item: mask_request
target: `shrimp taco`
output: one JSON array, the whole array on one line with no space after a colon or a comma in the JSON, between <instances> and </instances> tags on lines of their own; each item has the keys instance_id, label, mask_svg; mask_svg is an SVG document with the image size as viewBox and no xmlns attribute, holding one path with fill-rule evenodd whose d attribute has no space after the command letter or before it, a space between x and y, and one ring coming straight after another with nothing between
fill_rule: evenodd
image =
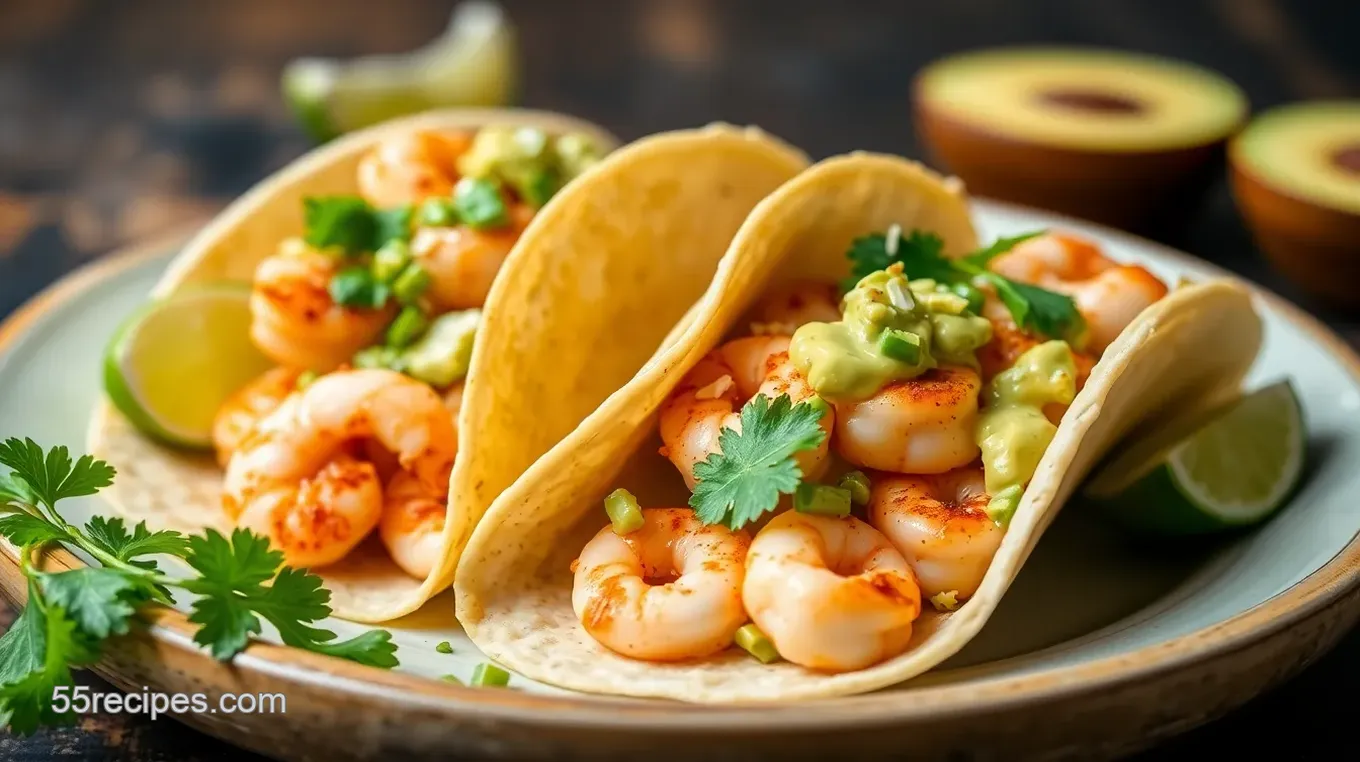
<instances>
[{"instance_id":1,"label":"shrimp taco","mask_svg":"<svg viewBox=\"0 0 1360 762\"><path fill-rule=\"evenodd\" d=\"M304 157L241 198L189 244L154 290L151 308L228 284L242 294L242 325L197 353L254 351L263 372L208 405L211 433L195 454L146 418L139 403L149 392L109 373L109 397L92 422L91 450L120 470L112 501L131 520L183 531L244 527L266 536L289 565L314 569L329 587L338 617L376 623L409 613L450 584L461 547L493 498L649 360L708 286L732 237L756 202L808 165L803 154L756 130L717 125L650 136L620 149L606 131L576 119L533 111L444 111L391 122L347 136ZM179 378L176 393L203 393L201 379ZM114 342L153 341L152 332L124 331Z\"/></svg>"},{"instance_id":2,"label":"shrimp taco","mask_svg":"<svg viewBox=\"0 0 1360 762\"><path fill-rule=\"evenodd\" d=\"M723 267L681 336L503 493L474 532L455 580L457 615L485 654L534 679L582 691L714 702L811 698L869 691L918 675L955 653L978 632L1065 499L1102 455L1135 425L1179 405L1235 392L1259 349L1263 331L1247 291L1229 281L1182 285L1173 290L1143 267L1112 261L1093 243L1055 231L1032 231L990 242L978 242L961 184L902 158L856 152L816 163L759 204L736 235Z\"/></svg>"}]
</instances>

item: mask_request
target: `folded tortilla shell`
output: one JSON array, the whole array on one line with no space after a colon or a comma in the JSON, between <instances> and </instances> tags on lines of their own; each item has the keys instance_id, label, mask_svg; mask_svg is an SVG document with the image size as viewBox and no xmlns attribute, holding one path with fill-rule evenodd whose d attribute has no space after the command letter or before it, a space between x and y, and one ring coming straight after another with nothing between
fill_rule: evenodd
<instances>
[{"instance_id":1,"label":"folded tortilla shell","mask_svg":"<svg viewBox=\"0 0 1360 762\"><path fill-rule=\"evenodd\" d=\"M756 203L807 165L805 155L758 130L712 125L647 137L615 151L561 190L533 219L505 263L487 299L465 386L459 421L459 443L443 537L443 561L426 580L413 579L396 567L375 535L337 564L315 570L325 579L336 616L360 622L384 622L411 612L449 585L465 540L494 497L640 368L667 339L708 286L733 235ZM249 281L260 260L274 253L282 238L301 233L303 198L314 195L355 192L355 166L366 150L387 135L415 129L472 129L491 124L535 125L551 133L584 130L612 150L617 142L600 128L569 117L538 112L454 110L396 120L348 136L310 153L259 185L228 208L179 254L152 295L161 299L193 284L226 280ZM117 467L119 475L107 496L127 519L186 532L231 528L221 508L221 471L210 458L164 448L141 435L105 401L92 422L89 450Z\"/></svg>"}]
</instances>

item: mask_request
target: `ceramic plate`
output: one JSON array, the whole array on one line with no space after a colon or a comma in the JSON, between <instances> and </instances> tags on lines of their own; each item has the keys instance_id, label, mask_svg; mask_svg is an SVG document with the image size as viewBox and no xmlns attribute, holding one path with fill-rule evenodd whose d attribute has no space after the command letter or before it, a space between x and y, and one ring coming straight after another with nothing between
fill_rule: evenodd
<instances>
[{"instance_id":1,"label":"ceramic plate","mask_svg":"<svg viewBox=\"0 0 1360 762\"><path fill-rule=\"evenodd\" d=\"M1123 753L1221 714L1295 671L1342 635L1360 612L1360 543L1354 542L1360 522L1352 503L1360 485L1360 360L1326 328L1277 297L1259 291L1257 303L1266 320L1266 344L1248 381L1251 388L1289 376L1301 396L1312 440L1307 484L1272 523L1242 538L1175 550L1131 542L1073 501L1048 532L981 635L950 661L918 679L869 695L773 707L710 707L577 695L514 677L512 689L468 689L437 679L450 674L465 679L481 656L458 629L447 592L410 617L391 623L403 665L392 674L263 643L223 666L193 647L182 614L160 614L146 633L113 646L98 671L126 689L192 693L271 692L286 695L286 714L190 714L179 719L240 744L286 759L362 759L385 751L411 759L475 756L628 758L667 756L817 758L831 754L885 752L940 757L1000 753L1011 759L1080 749L1082 758ZM107 259L47 290L0 329L0 432L82 449L89 413L99 397L101 351L118 322L143 301L179 243L171 241ZM1166 281L1223 276L1216 267L1125 234L1013 206L977 201L974 209L982 239L1045 227L1065 228L1098 240L1113 259L1142 262ZM2 573L5 594L20 601L24 591L9 547ZM69 503L67 517L82 520L107 507L94 498ZM360 626L332 620L324 625L348 636ZM448 640L455 653L437 654L435 644Z\"/></svg>"}]
</instances>

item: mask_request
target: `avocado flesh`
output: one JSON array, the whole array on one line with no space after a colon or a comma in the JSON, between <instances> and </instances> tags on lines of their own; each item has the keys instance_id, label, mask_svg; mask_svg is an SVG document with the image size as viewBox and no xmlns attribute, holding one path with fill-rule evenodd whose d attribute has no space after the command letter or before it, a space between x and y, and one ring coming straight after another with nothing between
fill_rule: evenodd
<instances>
[{"instance_id":1,"label":"avocado flesh","mask_svg":"<svg viewBox=\"0 0 1360 762\"><path fill-rule=\"evenodd\" d=\"M517 85L516 44L512 29L497 4L475 0L458 5L445 32L426 46L405 54L365 56L349 60L304 58L292 61L282 74L282 93L304 128L319 143L345 133L397 117L437 107L500 107L512 101Z\"/></svg>"},{"instance_id":2,"label":"avocado flesh","mask_svg":"<svg viewBox=\"0 0 1360 762\"><path fill-rule=\"evenodd\" d=\"M1121 52L1074 48L1009 48L959 55L933 64L922 74L917 87L923 104L951 120L1001 137L1062 148L1118 153L1164 151L1216 143L1227 137L1246 116L1248 104L1239 87L1216 73L1176 61Z\"/></svg>"},{"instance_id":3,"label":"avocado flesh","mask_svg":"<svg viewBox=\"0 0 1360 762\"><path fill-rule=\"evenodd\" d=\"M1349 214L1360 215L1360 137L1360 101L1325 101L1284 106L1262 113L1232 142L1231 159L1242 171L1280 192L1306 202Z\"/></svg>"}]
</instances>

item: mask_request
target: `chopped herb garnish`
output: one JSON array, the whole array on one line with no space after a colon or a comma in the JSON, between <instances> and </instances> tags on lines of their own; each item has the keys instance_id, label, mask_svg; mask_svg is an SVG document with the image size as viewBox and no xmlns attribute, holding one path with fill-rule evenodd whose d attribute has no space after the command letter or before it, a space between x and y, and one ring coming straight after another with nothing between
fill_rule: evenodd
<instances>
[{"instance_id":1,"label":"chopped herb garnish","mask_svg":"<svg viewBox=\"0 0 1360 762\"><path fill-rule=\"evenodd\" d=\"M442 641L435 646L435 651L442 654L451 654L455 651L449 641Z\"/></svg>"},{"instance_id":2,"label":"chopped herb garnish","mask_svg":"<svg viewBox=\"0 0 1360 762\"><path fill-rule=\"evenodd\" d=\"M850 515L852 499L851 490L822 484L801 483L794 492L794 507L796 511L809 514L836 517L844 517Z\"/></svg>"},{"instance_id":3,"label":"chopped herb garnish","mask_svg":"<svg viewBox=\"0 0 1360 762\"><path fill-rule=\"evenodd\" d=\"M475 667L469 684L476 687L503 687L509 684L510 674L505 670L494 664L487 662L482 662Z\"/></svg>"},{"instance_id":4,"label":"chopped herb garnish","mask_svg":"<svg viewBox=\"0 0 1360 762\"><path fill-rule=\"evenodd\" d=\"M993 287L1019 327L1054 338L1066 339L1077 335L1084 322L1072 297L1014 281L986 268L989 262L1021 242L1043 233L1039 231L1001 239L982 249L954 260L943 255L943 241L936 234L915 230L890 245L887 234L876 234L860 237L853 242L847 255L851 262L852 277L846 283L847 290L865 276L899 262L903 264L905 272L911 279L930 279L949 286L966 299L975 312L981 309L981 299L974 284L976 280L984 281Z\"/></svg>"},{"instance_id":5,"label":"chopped herb garnish","mask_svg":"<svg viewBox=\"0 0 1360 762\"><path fill-rule=\"evenodd\" d=\"M377 231L377 225L371 206L362 198L355 196L326 196L304 198L304 240L312 246L324 249L337 248L348 254L356 254L372 250Z\"/></svg>"},{"instance_id":6,"label":"chopped herb garnish","mask_svg":"<svg viewBox=\"0 0 1360 762\"><path fill-rule=\"evenodd\" d=\"M363 198L356 196L324 196L304 198L304 239L308 244L321 249L337 249L350 256L375 251L391 240L406 240L410 239L413 208L408 205L382 210L375 209Z\"/></svg>"},{"instance_id":7,"label":"chopped herb garnish","mask_svg":"<svg viewBox=\"0 0 1360 762\"><path fill-rule=\"evenodd\" d=\"M412 233L412 221L414 214L414 207L410 205L403 205L395 208L374 211L374 237L371 244L373 250L377 250L391 241L409 241Z\"/></svg>"},{"instance_id":8,"label":"chopped herb garnish","mask_svg":"<svg viewBox=\"0 0 1360 762\"><path fill-rule=\"evenodd\" d=\"M722 524L736 531L777 507L780 494L793 494L804 476L794 457L796 453L818 447L826 437L820 423L824 411L821 406L805 403L794 405L788 395L780 395L772 401L763 395L756 395L740 410L741 433L726 427L720 433L719 450L694 466L696 485L689 503L700 520L707 524Z\"/></svg>"},{"instance_id":9,"label":"chopped herb garnish","mask_svg":"<svg viewBox=\"0 0 1360 762\"><path fill-rule=\"evenodd\" d=\"M458 217L451 198L436 198L428 198L422 203L418 217L421 226L440 227L449 227L458 224Z\"/></svg>"},{"instance_id":10,"label":"chopped herb garnish","mask_svg":"<svg viewBox=\"0 0 1360 762\"><path fill-rule=\"evenodd\" d=\"M389 286L375 278L370 268L356 265L344 269L334 275L329 282L329 293L336 304L357 309L379 309L385 305L391 293Z\"/></svg>"},{"instance_id":11,"label":"chopped herb garnish","mask_svg":"<svg viewBox=\"0 0 1360 762\"><path fill-rule=\"evenodd\" d=\"M470 227L480 229L501 227L507 224L509 219L508 210L497 183L485 178L466 177L459 181L454 190L454 207L458 216L462 222Z\"/></svg>"},{"instance_id":12,"label":"chopped herb garnish","mask_svg":"<svg viewBox=\"0 0 1360 762\"><path fill-rule=\"evenodd\" d=\"M55 509L62 499L95 494L113 482L114 468L87 455L73 462L65 446L45 451L31 440L11 439L0 444L0 463L13 471L0 477L0 534L20 548L20 568L27 578L28 599L22 614L0 638L0 720L20 735L71 718L52 711L53 690L73 684L71 669L95 662L105 639L128 632L141 609L169 601L172 587L197 595L188 620L199 626L193 640L224 661L242 650L262 628L262 619L271 623L287 645L383 668L396 667L395 647L388 632L374 629L346 642L310 624L330 615L329 594L317 576L283 566L283 554L271 549L267 538L239 529L228 538L214 531L188 537L173 531L150 531L143 522L129 530L121 519L94 518L81 528L68 523ZM91 555L100 565L55 572L40 571L33 558L53 542ZM185 561L197 574L184 580L163 575L152 556L172 555Z\"/></svg>"}]
</instances>

